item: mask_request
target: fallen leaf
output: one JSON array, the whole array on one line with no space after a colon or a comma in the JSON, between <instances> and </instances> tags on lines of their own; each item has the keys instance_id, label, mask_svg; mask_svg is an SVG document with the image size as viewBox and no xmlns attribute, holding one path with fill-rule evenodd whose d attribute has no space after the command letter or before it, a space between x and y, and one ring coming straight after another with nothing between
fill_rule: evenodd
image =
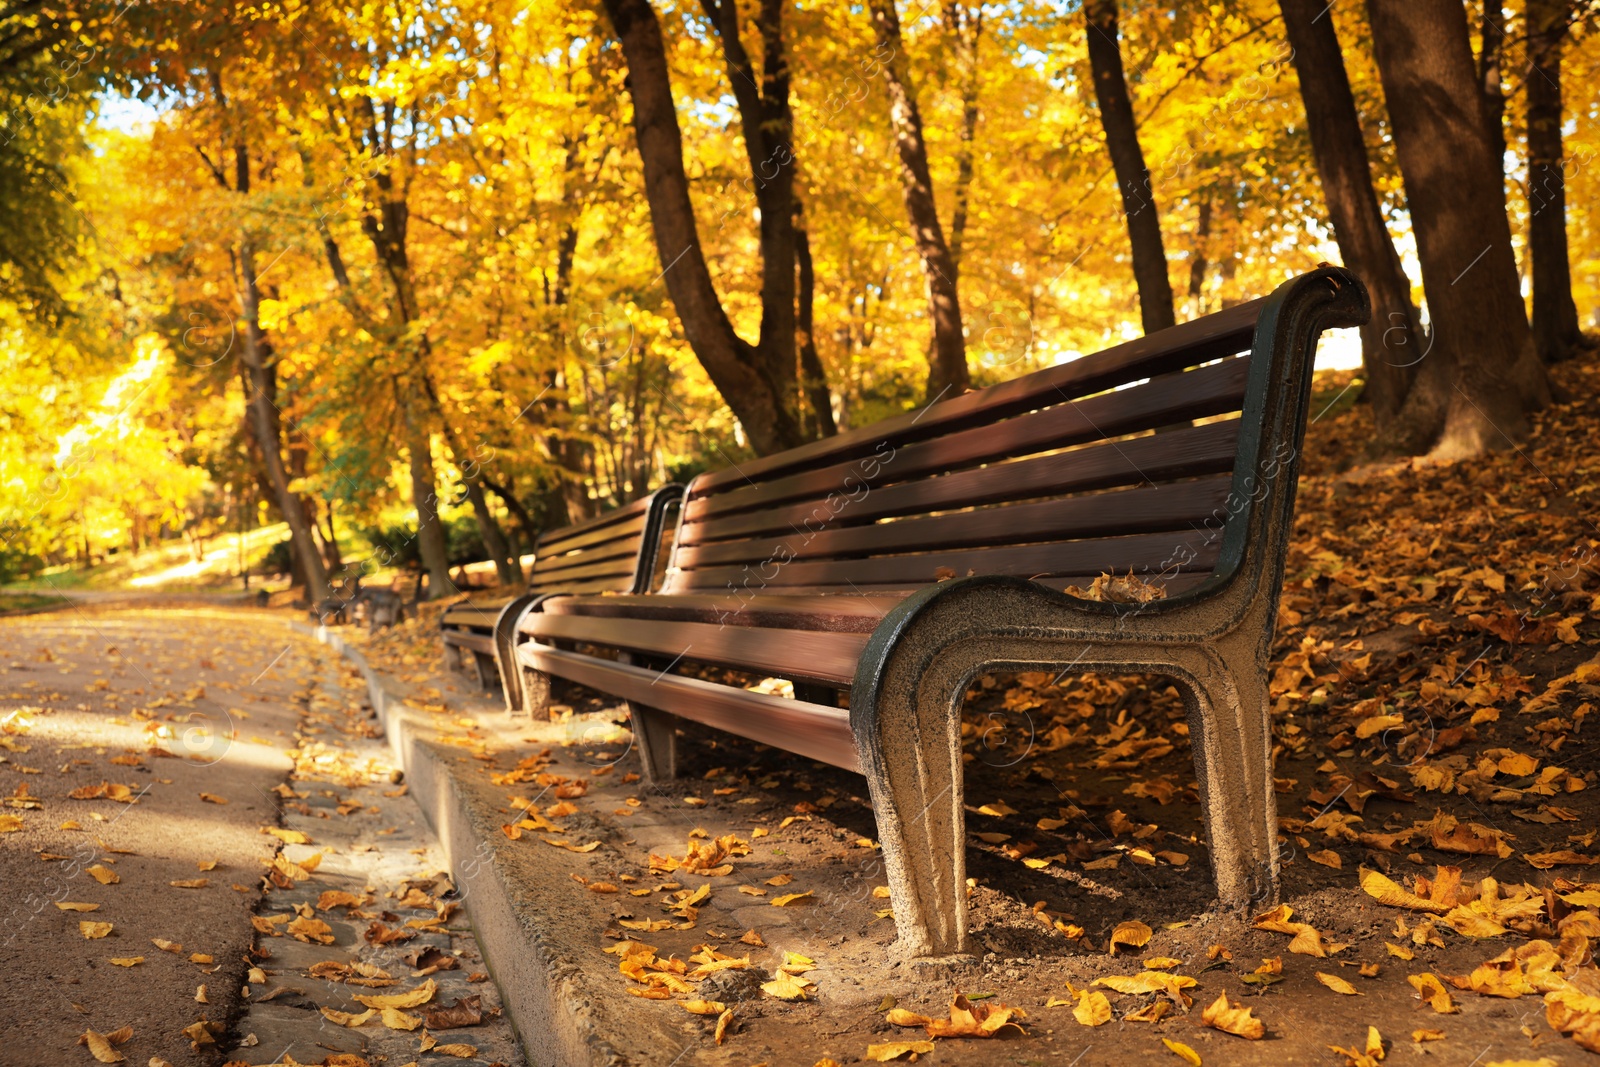
<instances>
[{"instance_id":1,"label":"fallen leaf","mask_svg":"<svg viewBox=\"0 0 1600 1067\"><path fill-rule=\"evenodd\" d=\"M1202 1016L1202 1024L1227 1033L1253 1040L1261 1039L1265 1033L1264 1022L1252 1016L1252 1009L1229 1002L1225 993L1221 993L1216 1000L1204 1009Z\"/></svg>"},{"instance_id":2,"label":"fallen leaf","mask_svg":"<svg viewBox=\"0 0 1600 1067\"><path fill-rule=\"evenodd\" d=\"M788 906L797 902L809 900L812 896L812 891L783 895L775 898L770 902L771 906L780 907Z\"/></svg>"},{"instance_id":3,"label":"fallen leaf","mask_svg":"<svg viewBox=\"0 0 1600 1067\"><path fill-rule=\"evenodd\" d=\"M109 922L99 922L83 920L79 922L80 932L85 939L100 939L106 937L112 932L113 924Z\"/></svg>"},{"instance_id":4,"label":"fallen leaf","mask_svg":"<svg viewBox=\"0 0 1600 1067\"><path fill-rule=\"evenodd\" d=\"M1201 1067L1202 1063L1201 1057L1193 1048L1183 1043L1166 1038L1162 1038L1163 1045L1168 1049L1193 1067Z\"/></svg>"},{"instance_id":5,"label":"fallen leaf","mask_svg":"<svg viewBox=\"0 0 1600 1067\"><path fill-rule=\"evenodd\" d=\"M381 995L358 995L354 998L363 1005L374 1009L416 1007L426 1003L434 996L437 988L435 981L430 977L424 984L404 993Z\"/></svg>"},{"instance_id":6,"label":"fallen leaf","mask_svg":"<svg viewBox=\"0 0 1600 1067\"><path fill-rule=\"evenodd\" d=\"M141 964L145 962L145 958L141 956L130 957L112 958L108 961L113 965L123 967L132 967Z\"/></svg>"},{"instance_id":7,"label":"fallen leaf","mask_svg":"<svg viewBox=\"0 0 1600 1067\"><path fill-rule=\"evenodd\" d=\"M422 1016L410 1015L394 1007L383 1007L381 1011L381 1021L388 1029L406 1031L414 1030L423 1023Z\"/></svg>"},{"instance_id":8,"label":"fallen leaf","mask_svg":"<svg viewBox=\"0 0 1600 1067\"><path fill-rule=\"evenodd\" d=\"M97 903L63 902L57 902L56 905L58 909L65 911L82 912L86 913L96 911L102 906Z\"/></svg>"},{"instance_id":9,"label":"fallen leaf","mask_svg":"<svg viewBox=\"0 0 1600 1067\"><path fill-rule=\"evenodd\" d=\"M769 995L784 1000L805 1000L809 991L815 984L807 979L780 972L774 980L762 984L760 988Z\"/></svg>"},{"instance_id":10,"label":"fallen leaf","mask_svg":"<svg viewBox=\"0 0 1600 1067\"><path fill-rule=\"evenodd\" d=\"M115 1050L111 1036L88 1030L79 1039L78 1043L87 1046L91 1053L98 1062L105 1063L115 1063L126 1062L126 1058ZM131 1028L127 1028L128 1032L127 1036L131 1036Z\"/></svg>"},{"instance_id":11,"label":"fallen leaf","mask_svg":"<svg viewBox=\"0 0 1600 1067\"><path fill-rule=\"evenodd\" d=\"M719 1046L723 1044L728 1030L734 1019L734 1013L730 1008L720 1014L715 1025L714 1036L715 1043Z\"/></svg>"},{"instance_id":12,"label":"fallen leaf","mask_svg":"<svg viewBox=\"0 0 1600 1067\"><path fill-rule=\"evenodd\" d=\"M204 802L221 805L225 805L228 803L227 799L217 795L205 792L201 792L198 797Z\"/></svg>"},{"instance_id":13,"label":"fallen leaf","mask_svg":"<svg viewBox=\"0 0 1600 1067\"><path fill-rule=\"evenodd\" d=\"M1425 973L1408 976L1408 981L1418 992L1420 998L1429 1003L1435 1012L1443 1014L1453 1013L1458 1010L1438 977L1431 973Z\"/></svg>"},{"instance_id":14,"label":"fallen leaf","mask_svg":"<svg viewBox=\"0 0 1600 1067\"><path fill-rule=\"evenodd\" d=\"M182 880L177 880L169 881L169 886L176 888L186 888L190 889L203 888L208 887L209 879L200 878L202 879Z\"/></svg>"},{"instance_id":15,"label":"fallen leaf","mask_svg":"<svg viewBox=\"0 0 1600 1067\"><path fill-rule=\"evenodd\" d=\"M452 1044L438 1044L431 1047L430 1051L439 1054L460 1058L473 1058L477 1056L477 1047L469 1044L459 1043Z\"/></svg>"},{"instance_id":16,"label":"fallen leaf","mask_svg":"<svg viewBox=\"0 0 1600 1067\"><path fill-rule=\"evenodd\" d=\"M8 813L0 814L0 833L7 833L20 831L24 825L23 819L20 816Z\"/></svg>"},{"instance_id":17,"label":"fallen leaf","mask_svg":"<svg viewBox=\"0 0 1600 1067\"><path fill-rule=\"evenodd\" d=\"M1315 976L1321 984L1337 993L1345 995L1362 995L1349 982L1337 976L1322 972L1315 972Z\"/></svg>"},{"instance_id":18,"label":"fallen leaf","mask_svg":"<svg viewBox=\"0 0 1600 1067\"><path fill-rule=\"evenodd\" d=\"M866 1059L873 1062L888 1062L907 1055L921 1055L933 1052L935 1048L934 1042L925 1040L883 1043L869 1045L866 1051Z\"/></svg>"},{"instance_id":19,"label":"fallen leaf","mask_svg":"<svg viewBox=\"0 0 1600 1067\"><path fill-rule=\"evenodd\" d=\"M1446 1036L1445 1032L1437 1029L1420 1028L1412 1031L1412 1040L1419 1043L1431 1041L1443 1040Z\"/></svg>"},{"instance_id":20,"label":"fallen leaf","mask_svg":"<svg viewBox=\"0 0 1600 1067\"><path fill-rule=\"evenodd\" d=\"M86 869L86 873L90 874L96 881L103 885L116 884L120 882L120 876L114 871L102 865L97 864Z\"/></svg>"},{"instance_id":21,"label":"fallen leaf","mask_svg":"<svg viewBox=\"0 0 1600 1067\"><path fill-rule=\"evenodd\" d=\"M1024 1017L1026 1013L1021 1009L999 1004L973 1006L965 995L957 992L953 994L949 1019L932 1019L927 1026L930 1037L992 1037L1008 1030L1022 1034L1022 1028L1014 1019Z\"/></svg>"},{"instance_id":22,"label":"fallen leaf","mask_svg":"<svg viewBox=\"0 0 1600 1067\"><path fill-rule=\"evenodd\" d=\"M1109 1000L1103 993L1087 990L1079 990L1077 1004L1073 1011L1074 1018L1081 1024L1089 1027L1098 1026L1110 1021L1112 1015Z\"/></svg>"},{"instance_id":23,"label":"fallen leaf","mask_svg":"<svg viewBox=\"0 0 1600 1067\"><path fill-rule=\"evenodd\" d=\"M484 1017L481 1007L481 996L475 994L465 998L459 998L449 1006L437 1007L423 1011L423 1020L430 1030L441 1030L479 1025Z\"/></svg>"},{"instance_id":24,"label":"fallen leaf","mask_svg":"<svg viewBox=\"0 0 1600 1067\"><path fill-rule=\"evenodd\" d=\"M320 1011L325 1018L337 1025L348 1027L358 1027L366 1023L377 1014L376 1009L368 1009L359 1013L349 1013L326 1007L322 1007Z\"/></svg>"},{"instance_id":25,"label":"fallen leaf","mask_svg":"<svg viewBox=\"0 0 1600 1067\"><path fill-rule=\"evenodd\" d=\"M1141 948L1149 942L1153 933L1150 927L1144 923L1136 920L1129 920L1118 924L1111 933L1108 944L1108 950L1114 957L1118 943L1135 948Z\"/></svg>"},{"instance_id":26,"label":"fallen leaf","mask_svg":"<svg viewBox=\"0 0 1600 1067\"><path fill-rule=\"evenodd\" d=\"M1307 859L1314 863L1335 869L1342 869L1342 861L1339 854L1330 849L1326 849L1318 852L1307 853Z\"/></svg>"},{"instance_id":27,"label":"fallen leaf","mask_svg":"<svg viewBox=\"0 0 1600 1067\"><path fill-rule=\"evenodd\" d=\"M683 1003L684 1008L691 1013L701 1015L719 1015L728 1008L725 1004L717 1001L691 1000Z\"/></svg>"}]
</instances>

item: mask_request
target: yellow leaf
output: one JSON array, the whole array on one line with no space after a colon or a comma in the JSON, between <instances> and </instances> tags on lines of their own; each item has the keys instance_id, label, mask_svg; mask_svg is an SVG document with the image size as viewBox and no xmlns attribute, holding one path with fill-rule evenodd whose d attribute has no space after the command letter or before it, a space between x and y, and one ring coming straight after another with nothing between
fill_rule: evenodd
<instances>
[{"instance_id":1,"label":"yellow leaf","mask_svg":"<svg viewBox=\"0 0 1600 1067\"><path fill-rule=\"evenodd\" d=\"M869 1045L866 1052L866 1059L873 1062L888 1062L909 1054L924 1055L935 1050L934 1042L926 1040L895 1042Z\"/></svg>"},{"instance_id":2,"label":"yellow leaf","mask_svg":"<svg viewBox=\"0 0 1600 1067\"><path fill-rule=\"evenodd\" d=\"M727 1009L725 1004L717 1001L697 1000L691 1000L683 1003L684 1008L692 1013L702 1015L719 1015Z\"/></svg>"},{"instance_id":3,"label":"yellow leaf","mask_svg":"<svg viewBox=\"0 0 1600 1067\"><path fill-rule=\"evenodd\" d=\"M102 885L116 884L120 882L120 876L114 871L102 865L97 864L85 870Z\"/></svg>"},{"instance_id":4,"label":"yellow leaf","mask_svg":"<svg viewBox=\"0 0 1600 1067\"><path fill-rule=\"evenodd\" d=\"M1224 992L1202 1012L1202 1024L1222 1031L1252 1040L1261 1039L1265 1033L1264 1023L1253 1016L1250 1008L1230 1003Z\"/></svg>"},{"instance_id":5,"label":"yellow leaf","mask_svg":"<svg viewBox=\"0 0 1600 1067\"><path fill-rule=\"evenodd\" d=\"M419 1006L426 1003L433 997L436 990L436 982L430 978L423 985L404 993L383 995L358 995L354 998L366 1007L378 1009L389 1008L407 1008Z\"/></svg>"},{"instance_id":6,"label":"yellow leaf","mask_svg":"<svg viewBox=\"0 0 1600 1067\"><path fill-rule=\"evenodd\" d=\"M1342 869L1342 861L1339 855L1331 849L1324 850L1307 854L1307 859L1317 864L1336 869Z\"/></svg>"},{"instance_id":7,"label":"yellow leaf","mask_svg":"<svg viewBox=\"0 0 1600 1067\"><path fill-rule=\"evenodd\" d=\"M126 1062L126 1058L115 1050L109 1036L88 1029L79 1039L79 1044L87 1045L91 1053L98 1062L105 1063L115 1063Z\"/></svg>"},{"instance_id":8,"label":"yellow leaf","mask_svg":"<svg viewBox=\"0 0 1600 1067\"><path fill-rule=\"evenodd\" d=\"M86 939L100 939L106 937L112 932L113 924L109 922L80 921L79 926L82 936Z\"/></svg>"},{"instance_id":9,"label":"yellow leaf","mask_svg":"<svg viewBox=\"0 0 1600 1067\"><path fill-rule=\"evenodd\" d=\"M784 973L780 973L775 979L761 985L762 991L781 1000L805 1000L809 989L814 988L814 983L807 979Z\"/></svg>"},{"instance_id":10,"label":"yellow leaf","mask_svg":"<svg viewBox=\"0 0 1600 1067\"><path fill-rule=\"evenodd\" d=\"M1080 990L1078 994L1078 1002L1072 1014L1080 1024L1091 1027L1098 1026L1110 1021L1112 1013L1108 999L1104 994L1096 991Z\"/></svg>"},{"instance_id":11,"label":"yellow leaf","mask_svg":"<svg viewBox=\"0 0 1600 1067\"><path fill-rule=\"evenodd\" d=\"M1158 956L1144 959L1143 964L1146 969L1157 970L1170 970L1182 964L1181 960L1175 958Z\"/></svg>"},{"instance_id":12,"label":"yellow leaf","mask_svg":"<svg viewBox=\"0 0 1600 1067\"><path fill-rule=\"evenodd\" d=\"M1191 1047L1183 1043L1166 1038L1161 1038L1164 1046L1193 1067L1201 1067L1202 1063L1200 1055Z\"/></svg>"},{"instance_id":13,"label":"yellow leaf","mask_svg":"<svg viewBox=\"0 0 1600 1067\"><path fill-rule=\"evenodd\" d=\"M1450 910L1448 905L1422 897L1404 888L1377 870L1362 867L1359 877L1361 888L1381 903L1389 906L1402 907L1442 914Z\"/></svg>"},{"instance_id":14,"label":"yellow leaf","mask_svg":"<svg viewBox=\"0 0 1600 1067\"><path fill-rule=\"evenodd\" d=\"M97 910L102 906L97 903L57 902L56 905L60 910L78 912L92 912Z\"/></svg>"},{"instance_id":15,"label":"yellow leaf","mask_svg":"<svg viewBox=\"0 0 1600 1067\"><path fill-rule=\"evenodd\" d=\"M1142 994L1154 992L1165 992L1179 1007L1187 1007L1190 1000L1183 990L1198 985L1193 977L1169 974L1161 971L1147 970L1131 976L1107 976L1096 979L1093 984L1107 987L1124 994Z\"/></svg>"},{"instance_id":16,"label":"yellow leaf","mask_svg":"<svg viewBox=\"0 0 1600 1067\"><path fill-rule=\"evenodd\" d=\"M410 1031L415 1029L422 1024L422 1016L410 1015L393 1007L386 1007L381 1010L381 1020L386 1027L392 1030Z\"/></svg>"},{"instance_id":17,"label":"yellow leaf","mask_svg":"<svg viewBox=\"0 0 1600 1067\"><path fill-rule=\"evenodd\" d=\"M1435 975L1426 972L1421 974L1409 976L1408 981L1418 992L1421 999L1428 1002L1435 1012L1443 1014L1452 1013L1457 1011L1449 994Z\"/></svg>"},{"instance_id":18,"label":"yellow leaf","mask_svg":"<svg viewBox=\"0 0 1600 1067\"><path fill-rule=\"evenodd\" d=\"M728 1029L734 1019L734 1012L730 1009L726 1009L719 1015L714 1032L715 1043L719 1046L723 1044Z\"/></svg>"},{"instance_id":19,"label":"yellow leaf","mask_svg":"<svg viewBox=\"0 0 1600 1067\"><path fill-rule=\"evenodd\" d=\"M1320 983L1337 993L1345 995L1361 995L1350 983L1340 977L1322 972L1316 972L1315 976Z\"/></svg>"},{"instance_id":20,"label":"yellow leaf","mask_svg":"<svg viewBox=\"0 0 1600 1067\"><path fill-rule=\"evenodd\" d=\"M1404 960L1410 960L1414 959L1414 951L1408 947L1395 945L1386 941L1385 945L1389 955Z\"/></svg>"},{"instance_id":21,"label":"yellow leaf","mask_svg":"<svg viewBox=\"0 0 1600 1067\"><path fill-rule=\"evenodd\" d=\"M1443 1040L1447 1035L1442 1031L1436 1029L1420 1028L1412 1031L1412 1040L1419 1043L1431 1041Z\"/></svg>"},{"instance_id":22,"label":"yellow leaf","mask_svg":"<svg viewBox=\"0 0 1600 1067\"><path fill-rule=\"evenodd\" d=\"M116 966L125 967L132 967L141 964L145 961L143 956L136 956L134 957L112 958L108 961Z\"/></svg>"},{"instance_id":23,"label":"yellow leaf","mask_svg":"<svg viewBox=\"0 0 1600 1067\"><path fill-rule=\"evenodd\" d=\"M451 1044L441 1044L432 1046L429 1050L435 1053L460 1058L473 1058L477 1056L478 1051L476 1046L463 1043L453 1043Z\"/></svg>"},{"instance_id":24,"label":"yellow leaf","mask_svg":"<svg viewBox=\"0 0 1600 1067\"><path fill-rule=\"evenodd\" d=\"M1144 923L1136 920L1129 920L1118 924L1111 933L1108 948L1111 955L1115 956L1117 944L1121 944L1136 948L1144 947L1152 937L1152 929Z\"/></svg>"},{"instance_id":25,"label":"yellow leaf","mask_svg":"<svg viewBox=\"0 0 1600 1067\"><path fill-rule=\"evenodd\" d=\"M17 815L8 813L0 814L0 833L7 833L20 831L23 827L24 823L22 818Z\"/></svg>"},{"instance_id":26,"label":"yellow leaf","mask_svg":"<svg viewBox=\"0 0 1600 1067\"><path fill-rule=\"evenodd\" d=\"M784 895L775 898L770 902L772 906L779 907L789 906L794 903L810 899L813 892L808 890L804 892Z\"/></svg>"},{"instance_id":27,"label":"yellow leaf","mask_svg":"<svg viewBox=\"0 0 1600 1067\"><path fill-rule=\"evenodd\" d=\"M320 1009L323 1016L337 1025L348 1027L359 1027L370 1020L377 1013L375 1009L368 1009L359 1013L349 1013L326 1007Z\"/></svg>"}]
</instances>

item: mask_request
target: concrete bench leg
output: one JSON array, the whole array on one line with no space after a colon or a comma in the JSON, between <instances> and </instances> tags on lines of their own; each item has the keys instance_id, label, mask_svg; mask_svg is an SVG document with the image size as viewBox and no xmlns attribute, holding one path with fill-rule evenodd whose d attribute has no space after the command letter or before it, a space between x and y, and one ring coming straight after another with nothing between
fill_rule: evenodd
<instances>
[{"instance_id":1,"label":"concrete bench leg","mask_svg":"<svg viewBox=\"0 0 1600 1067\"><path fill-rule=\"evenodd\" d=\"M1172 620L1134 616L1118 619L1077 609L1054 594L1009 579L960 579L909 598L880 624L865 650L851 690L851 721L861 768L867 777L883 850L900 951L911 956L939 956L967 951L960 705L970 680L984 669L1007 670L1060 668L1165 674L1185 692L1194 755L1218 896L1223 906L1238 910L1273 903L1277 890L1277 853L1266 660L1271 604L1264 596L1236 613L1217 611L1227 628L1191 626L1181 641L1168 635L1185 632ZM994 619L1003 619L1009 632L994 632Z\"/></svg>"},{"instance_id":2,"label":"concrete bench leg","mask_svg":"<svg viewBox=\"0 0 1600 1067\"><path fill-rule=\"evenodd\" d=\"M639 750L643 776L648 785L671 780L677 776L676 730L678 718L668 712L630 700L627 704L634 741ZM618 659L625 664L664 670L671 664L636 654L623 653Z\"/></svg>"},{"instance_id":3,"label":"concrete bench leg","mask_svg":"<svg viewBox=\"0 0 1600 1067\"><path fill-rule=\"evenodd\" d=\"M1236 910L1269 906L1276 901L1278 869L1277 821L1274 791L1268 685L1264 654L1258 655L1262 640L1258 629L1254 640L1239 630L1189 657L1191 678L1181 681L1188 707L1190 738L1217 891L1221 906Z\"/></svg>"},{"instance_id":4,"label":"concrete bench leg","mask_svg":"<svg viewBox=\"0 0 1600 1067\"><path fill-rule=\"evenodd\" d=\"M493 655L474 650L472 654L473 662L480 686L486 692L494 688L498 681L498 672Z\"/></svg>"}]
</instances>

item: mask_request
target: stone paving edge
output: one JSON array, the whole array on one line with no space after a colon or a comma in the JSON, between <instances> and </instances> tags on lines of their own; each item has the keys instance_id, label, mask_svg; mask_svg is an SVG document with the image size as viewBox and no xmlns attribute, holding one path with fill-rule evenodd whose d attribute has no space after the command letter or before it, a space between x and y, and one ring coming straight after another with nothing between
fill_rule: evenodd
<instances>
[{"instance_id":1,"label":"stone paving edge","mask_svg":"<svg viewBox=\"0 0 1600 1067\"><path fill-rule=\"evenodd\" d=\"M409 792L437 836L464 899L465 908L487 965L530 1064L554 1067L624 1067L632 1061L608 1040L592 1000L578 986L579 966L548 932L563 918L555 911L541 912L540 903L551 896L510 884L497 863L478 861L478 857L492 858L501 815L472 802L467 791L457 787L456 773L419 734L418 725L405 710L406 686L372 667L362 653L329 629L284 619L286 626L336 651L360 671L367 685L369 698L410 787ZM550 860L548 886L567 880L558 859Z\"/></svg>"}]
</instances>

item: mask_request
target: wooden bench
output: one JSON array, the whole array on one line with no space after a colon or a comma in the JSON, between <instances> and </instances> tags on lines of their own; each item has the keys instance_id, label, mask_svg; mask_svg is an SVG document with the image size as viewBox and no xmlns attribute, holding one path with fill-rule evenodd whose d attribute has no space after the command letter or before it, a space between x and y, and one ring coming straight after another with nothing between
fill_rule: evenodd
<instances>
[{"instance_id":1,"label":"wooden bench","mask_svg":"<svg viewBox=\"0 0 1600 1067\"><path fill-rule=\"evenodd\" d=\"M655 781L673 775L676 715L867 775L902 949L912 955L942 955L967 949L960 706L969 684L986 671L1077 670L1161 673L1183 690L1217 892L1229 908L1264 903L1276 895L1277 852L1266 669L1275 620L1318 337L1325 328L1360 325L1370 312L1365 291L1347 271L1326 268L1287 282L1271 296L869 427L696 478L689 486L664 588L658 596L550 597L517 624L528 640L517 648L531 711L542 707L553 674L627 699L646 774ZM1167 598L1132 605L1079 599L1057 590L1130 568L1167 589ZM709 682L670 671L683 663L709 664L795 681L797 700ZM621 650L621 660L570 650L567 643Z\"/></svg>"},{"instance_id":2,"label":"wooden bench","mask_svg":"<svg viewBox=\"0 0 1600 1067\"><path fill-rule=\"evenodd\" d=\"M535 559L527 589L517 596L462 601L447 608L441 618L441 636L447 650L455 648L458 667L465 669L469 658L485 691L498 681L512 713L521 710L521 674L510 666L516 619L529 606L552 594L646 593L650 588L657 568L663 531L681 503L684 487L673 484L593 519L542 533L535 544Z\"/></svg>"}]
</instances>

